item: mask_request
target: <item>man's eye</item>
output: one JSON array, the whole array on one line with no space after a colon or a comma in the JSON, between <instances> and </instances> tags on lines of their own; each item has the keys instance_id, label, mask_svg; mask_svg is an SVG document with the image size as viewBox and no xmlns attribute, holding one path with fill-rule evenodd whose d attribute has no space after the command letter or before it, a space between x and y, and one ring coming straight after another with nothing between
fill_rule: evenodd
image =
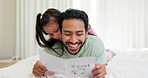
<instances>
[{"instance_id":1,"label":"man's eye","mask_svg":"<svg viewBox=\"0 0 148 78\"><path fill-rule=\"evenodd\" d=\"M65 34L66 36L70 36L72 34Z\"/></svg>"},{"instance_id":2,"label":"man's eye","mask_svg":"<svg viewBox=\"0 0 148 78\"><path fill-rule=\"evenodd\" d=\"M82 34L76 34L79 36L84 35Z\"/></svg>"}]
</instances>

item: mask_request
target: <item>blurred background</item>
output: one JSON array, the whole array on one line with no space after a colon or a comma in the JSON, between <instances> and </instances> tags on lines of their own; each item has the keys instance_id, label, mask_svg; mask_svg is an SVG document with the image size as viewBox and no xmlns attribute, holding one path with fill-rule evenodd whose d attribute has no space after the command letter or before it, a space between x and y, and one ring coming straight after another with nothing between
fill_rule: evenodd
<instances>
[{"instance_id":1,"label":"blurred background","mask_svg":"<svg viewBox=\"0 0 148 78\"><path fill-rule=\"evenodd\" d=\"M105 45L106 49L130 49L134 48L139 49L144 48L148 48L148 0L0 0L0 53L0 58L8 58L15 57L23 59L34 55L37 54L37 50L38 46L35 40L35 31L36 17L38 13L42 13L42 14L49 8L55 8L61 10L59 11L64 11L69 8L79 9L84 11L88 14L89 18L89 22L90 24L97 34L103 41Z\"/></svg>"}]
</instances>

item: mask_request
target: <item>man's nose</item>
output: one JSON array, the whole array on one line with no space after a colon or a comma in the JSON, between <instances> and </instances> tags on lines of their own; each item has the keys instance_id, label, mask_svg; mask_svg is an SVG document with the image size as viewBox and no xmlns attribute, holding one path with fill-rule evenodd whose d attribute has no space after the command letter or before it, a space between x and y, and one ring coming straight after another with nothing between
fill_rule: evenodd
<instances>
[{"instance_id":1,"label":"man's nose","mask_svg":"<svg viewBox=\"0 0 148 78\"><path fill-rule=\"evenodd\" d=\"M75 43L78 41L77 36L73 35L70 37L70 42Z\"/></svg>"}]
</instances>

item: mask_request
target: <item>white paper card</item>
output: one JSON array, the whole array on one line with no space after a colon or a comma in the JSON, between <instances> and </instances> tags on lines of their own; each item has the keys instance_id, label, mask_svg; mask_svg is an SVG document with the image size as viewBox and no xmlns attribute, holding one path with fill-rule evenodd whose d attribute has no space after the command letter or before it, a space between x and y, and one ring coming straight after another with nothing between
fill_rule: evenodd
<instances>
[{"instance_id":1,"label":"white paper card","mask_svg":"<svg viewBox=\"0 0 148 78\"><path fill-rule=\"evenodd\" d=\"M47 53L42 51L42 53L40 50L39 54L41 63L46 66L46 68L50 71L52 71L56 74L61 74L67 77L85 77L89 78L88 77L90 78L92 76L91 72L93 68L95 65L95 57L84 57L78 58L66 59L62 59L51 55Z\"/></svg>"}]
</instances>

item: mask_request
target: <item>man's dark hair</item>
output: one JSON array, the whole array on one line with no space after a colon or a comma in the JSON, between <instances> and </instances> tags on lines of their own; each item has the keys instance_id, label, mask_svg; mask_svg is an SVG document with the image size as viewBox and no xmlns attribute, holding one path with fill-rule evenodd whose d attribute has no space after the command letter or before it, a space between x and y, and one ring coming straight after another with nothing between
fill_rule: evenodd
<instances>
[{"instance_id":1,"label":"man's dark hair","mask_svg":"<svg viewBox=\"0 0 148 78\"><path fill-rule=\"evenodd\" d=\"M58 22L59 22L59 27L62 32L62 24L65 19L79 19L83 21L85 26L85 31L87 31L88 27L88 23L89 19L88 21L88 15L83 11L75 9L67 9L66 11L60 14Z\"/></svg>"}]
</instances>

